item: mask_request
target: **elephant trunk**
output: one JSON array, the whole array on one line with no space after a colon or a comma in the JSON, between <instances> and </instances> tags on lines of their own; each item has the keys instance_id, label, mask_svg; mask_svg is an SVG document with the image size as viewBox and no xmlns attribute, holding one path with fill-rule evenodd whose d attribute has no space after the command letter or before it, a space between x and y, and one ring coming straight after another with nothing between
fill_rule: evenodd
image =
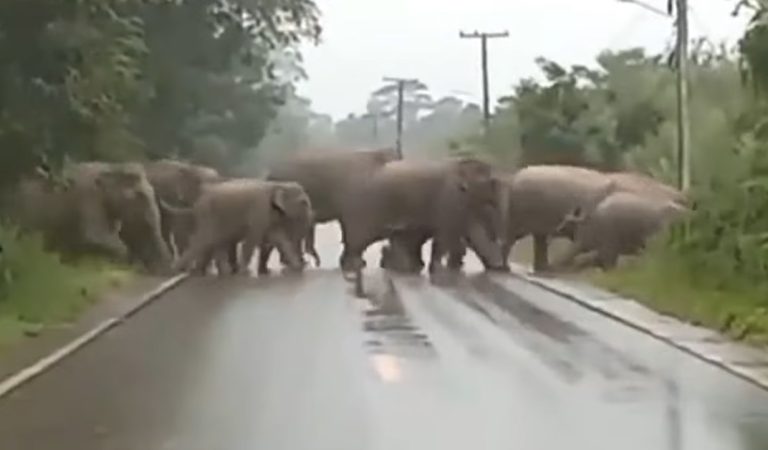
<instances>
[{"instance_id":1,"label":"elephant trunk","mask_svg":"<svg viewBox=\"0 0 768 450\"><path fill-rule=\"evenodd\" d=\"M302 271L305 265L301 250L297 245L296 240L291 238L288 234L283 231L275 231L273 234L272 239L275 243L281 256L281 260L291 271Z\"/></svg>"}]
</instances>

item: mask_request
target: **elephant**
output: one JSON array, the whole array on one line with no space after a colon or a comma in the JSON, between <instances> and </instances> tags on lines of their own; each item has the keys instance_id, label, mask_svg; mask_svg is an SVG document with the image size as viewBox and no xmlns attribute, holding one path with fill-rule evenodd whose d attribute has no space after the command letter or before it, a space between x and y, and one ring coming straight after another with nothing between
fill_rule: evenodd
<instances>
[{"instance_id":1,"label":"elephant","mask_svg":"<svg viewBox=\"0 0 768 450\"><path fill-rule=\"evenodd\" d=\"M650 195L668 199L682 205L688 204L686 195L674 188L645 175L632 172L619 172L605 173L581 167L561 165L533 165L521 169L516 173L512 173L501 176L502 218L506 230L502 251L504 262L508 260L511 249L516 241L528 234L534 234L534 270L540 272L549 269L547 250L549 238L557 236L568 237L558 233L556 229L567 214L579 208L586 212L593 209L600 201L613 192L631 192L641 195Z\"/></svg>"},{"instance_id":2,"label":"elephant","mask_svg":"<svg viewBox=\"0 0 768 450\"><path fill-rule=\"evenodd\" d=\"M166 271L170 264L170 253L161 235L160 226L160 215L154 190L149 182L141 165L136 163L81 162L70 165L63 170L62 183L55 183L41 176L33 176L23 179L18 186L16 203L12 208L12 213L21 228L43 232L47 248L61 252L66 256L73 256L84 253L99 253L119 259L131 258L140 261L149 271L158 272Z\"/></svg>"},{"instance_id":3,"label":"elephant","mask_svg":"<svg viewBox=\"0 0 768 450\"><path fill-rule=\"evenodd\" d=\"M306 201L292 205L296 209L286 214L293 218L287 225L288 234L293 246L299 252L300 258L307 254L313 257L316 267L320 265L319 257L314 247L314 233L315 213L308 195L301 185L295 182L274 182L292 193L294 198L306 197ZM267 238L260 245L258 268L259 275L265 275L269 273L267 265L269 257L276 244L276 240ZM252 257L254 247L252 243L246 243L243 252L243 264L247 267ZM288 264L286 253L280 251L280 260L284 265ZM310 207L305 207L306 203Z\"/></svg>"},{"instance_id":4,"label":"elephant","mask_svg":"<svg viewBox=\"0 0 768 450\"><path fill-rule=\"evenodd\" d=\"M385 148L383 149L368 149L352 151L336 150L309 152L303 152L292 156L271 167L265 179L273 181L293 181L299 183L309 196L313 207L315 225L340 219L341 209L345 196L354 190L353 185L368 177L368 175L388 162L400 159L395 149ZM314 223L308 230L304 243L307 252L313 257L316 266L320 266L320 259L314 247ZM264 258L268 259L271 247L264 250Z\"/></svg>"},{"instance_id":5,"label":"elephant","mask_svg":"<svg viewBox=\"0 0 768 450\"><path fill-rule=\"evenodd\" d=\"M460 248L469 223L469 218L479 213L484 207L496 205L496 181L491 175L491 166L487 163L475 157L453 157L438 161L417 161L401 160L389 162L377 170L369 173L364 182L357 185L343 201L341 215L342 237L344 247L339 263L345 272L354 271L359 295L361 290L361 271L364 266L362 255L369 245L379 240L388 238L398 231L411 229L427 231L433 238L432 251L428 271L433 274L442 267L442 260L446 253Z\"/></svg>"},{"instance_id":6,"label":"elephant","mask_svg":"<svg viewBox=\"0 0 768 450\"><path fill-rule=\"evenodd\" d=\"M534 271L539 272L549 269L548 256L548 241L550 237L557 236L557 229L567 214L578 208L588 211L592 210L600 201L616 189L616 182L599 171L575 166L557 165L529 165L513 173L500 175L500 204L502 220L504 230L502 238L502 260L508 261L511 250L516 241L532 233L534 240Z\"/></svg>"},{"instance_id":7,"label":"elephant","mask_svg":"<svg viewBox=\"0 0 768 450\"><path fill-rule=\"evenodd\" d=\"M207 186L193 207L196 227L189 246L173 266L176 271L188 270L194 263L197 273L205 271L217 251L227 251L235 271L239 266L236 255L237 245L242 241L244 260L250 259L255 247L269 241L277 246L289 268L298 271L303 270L304 262L291 236L291 231L297 227L296 222L311 217L311 201L301 186L295 183L283 183L256 179L240 178L225 181Z\"/></svg>"},{"instance_id":8,"label":"elephant","mask_svg":"<svg viewBox=\"0 0 768 450\"><path fill-rule=\"evenodd\" d=\"M154 188L158 198L158 202L161 207L161 219L162 235L168 246L173 247L175 256L180 256L188 246L189 240L194 230L193 216L186 214L173 214L167 205L177 205L181 207L191 207L200 195L205 184L212 183L223 180L219 172L212 168L172 159L162 159L143 163L150 182Z\"/></svg>"},{"instance_id":9,"label":"elephant","mask_svg":"<svg viewBox=\"0 0 768 450\"><path fill-rule=\"evenodd\" d=\"M638 173L637 172L619 172L605 173L611 181L615 181L617 190L632 192L642 195L650 195L668 199L682 206L689 206L689 199L686 194L675 188L646 175Z\"/></svg>"},{"instance_id":10,"label":"elephant","mask_svg":"<svg viewBox=\"0 0 768 450\"><path fill-rule=\"evenodd\" d=\"M553 266L560 269L570 266L578 255L588 252L592 252L592 257L587 259L588 263L598 262L603 269L608 269L616 266L619 256L638 254L645 246L647 240L671 222L680 218L688 211L686 207L662 195L646 195L625 191L618 191L609 195L598 204L593 211L589 212L577 208L565 218L558 228L558 232L570 237L573 242L568 252Z\"/></svg>"},{"instance_id":11,"label":"elephant","mask_svg":"<svg viewBox=\"0 0 768 450\"><path fill-rule=\"evenodd\" d=\"M467 233L462 239L462 244L448 253L447 267L453 270L459 270L463 265L463 259L466 253L466 248L470 247L483 264L486 270L495 271L508 270L508 265L501 257L501 247L498 241L498 235L500 229L498 207L488 208L486 214L481 217L470 217ZM418 273L425 267L421 255L422 246L432 237L427 229L416 230L400 230L392 234L389 239L389 243L383 247L379 267L403 273Z\"/></svg>"}]
</instances>

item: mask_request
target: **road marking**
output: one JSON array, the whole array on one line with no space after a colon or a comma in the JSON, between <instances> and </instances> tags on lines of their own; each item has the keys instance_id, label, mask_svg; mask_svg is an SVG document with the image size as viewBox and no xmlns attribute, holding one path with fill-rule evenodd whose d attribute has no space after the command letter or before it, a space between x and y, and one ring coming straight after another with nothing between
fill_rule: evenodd
<instances>
[{"instance_id":1,"label":"road marking","mask_svg":"<svg viewBox=\"0 0 768 450\"><path fill-rule=\"evenodd\" d=\"M68 356L72 354L112 328L118 325L160 296L175 287L187 278L188 274L184 273L170 278L143 296L142 300L125 312L115 317L106 319L93 328L72 341L29 366L1 381L0 382L0 399L14 390L51 368Z\"/></svg>"}]
</instances>

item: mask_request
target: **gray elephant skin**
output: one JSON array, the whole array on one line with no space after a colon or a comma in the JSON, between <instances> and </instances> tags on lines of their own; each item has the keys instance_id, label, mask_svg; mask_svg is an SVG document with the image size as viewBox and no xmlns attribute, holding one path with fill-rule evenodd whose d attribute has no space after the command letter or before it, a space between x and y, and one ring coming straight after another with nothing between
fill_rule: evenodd
<instances>
[{"instance_id":1,"label":"gray elephant skin","mask_svg":"<svg viewBox=\"0 0 768 450\"><path fill-rule=\"evenodd\" d=\"M315 224L320 224L339 219L345 196L354 191L354 185L366 179L371 173L389 162L399 159L397 152L393 149L379 149L306 151L283 160L271 167L265 179L275 181L291 181L299 183L308 194L312 203ZM306 252L313 256L316 266L320 264L319 256L314 248L314 225L308 231L305 241ZM264 250L264 258L269 259L270 248Z\"/></svg>"},{"instance_id":2,"label":"gray elephant skin","mask_svg":"<svg viewBox=\"0 0 768 450\"><path fill-rule=\"evenodd\" d=\"M160 232L160 214L154 191L141 165L136 163L81 162L66 167L62 176L64 183L58 184L38 176L27 177L19 183L11 213L16 222L24 229L42 232L47 248L61 252L67 257L91 253L106 255L122 260L128 258L139 261L151 272L162 272L168 269L170 262L170 253Z\"/></svg>"},{"instance_id":3,"label":"gray elephant skin","mask_svg":"<svg viewBox=\"0 0 768 450\"><path fill-rule=\"evenodd\" d=\"M471 216L467 228L467 234L462 237L461 246L449 251L447 265L452 270L460 270L463 266L463 261L468 247L477 255L486 270L493 271L508 271L508 264L502 260L501 249L498 239L500 229L498 204L493 207L486 207L486 212L479 217ZM390 236L388 244L383 247L381 251L380 267L400 273L418 274L424 267L422 257L422 247L429 239L433 237L429 230L410 229L396 232Z\"/></svg>"},{"instance_id":4,"label":"gray elephant skin","mask_svg":"<svg viewBox=\"0 0 768 450\"><path fill-rule=\"evenodd\" d=\"M672 200L661 195L644 195L633 192L620 191L613 193L601 201L592 212L577 210L567 216L559 228L559 232L572 238L573 244L562 260L554 264L555 269L569 268L577 256L590 251L593 257L586 260L586 264L598 263L604 270L615 267L621 255L636 255L645 248L647 240L663 229L670 223L683 217L687 212L687 208Z\"/></svg>"},{"instance_id":5,"label":"gray elephant skin","mask_svg":"<svg viewBox=\"0 0 768 450\"><path fill-rule=\"evenodd\" d=\"M184 214L174 214L166 205L172 205L180 207L191 207L197 200L206 184L221 181L222 177L215 169L182 161L169 159L161 159L144 163L144 167L150 182L155 190L160 207L162 235L168 246L173 249L177 257L186 250L194 227L193 216Z\"/></svg>"},{"instance_id":6,"label":"gray elephant skin","mask_svg":"<svg viewBox=\"0 0 768 450\"><path fill-rule=\"evenodd\" d=\"M557 235L557 230L565 216L578 208L585 210L591 210L606 196L615 189L615 182L599 171L574 166L556 165L533 165L522 168L515 173L501 176L500 199L504 232L502 248L502 259L508 261L511 250L516 241L530 234L534 240L534 271L542 271L548 269L548 239Z\"/></svg>"},{"instance_id":7,"label":"gray elephant skin","mask_svg":"<svg viewBox=\"0 0 768 450\"><path fill-rule=\"evenodd\" d=\"M345 272L354 271L359 295L361 291L361 270L364 266L362 255L369 245L379 240L388 238L400 230L423 230L434 236L429 271L433 273L440 268L444 255L450 251L461 251L462 239L466 234L470 218L489 205L496 205L496 180L492 177L490 164L475 158L463 157L434 161L392 161L369 174L364 183L357 184L354 191L345 199L342 209L341 220L344 249L340 259L340 265Z\"/></svg>"},{"instance_id":8,"label":"gray elephant skin","mask_svg":"<svg viewBox=\"0 0 768 450\"><path fill-rule=\"evenodd\" d=\"M249 261L255 247L270 242L279 249L290 269L300 271L305 266L299 249L295 247L291 231L302 227L296 223L305 221L312 216L311 201L301 186L296 183L284 183L253 179L232 179L207 186L193 207L196 226L189 246L173 266L176 271L187 270L194 267L198 273L205 271L216 252L227 252L230 256L230 261L236 271L239 265L235 256L238 243L243 243L243 261Z\"/></svg>"}]
</instances>

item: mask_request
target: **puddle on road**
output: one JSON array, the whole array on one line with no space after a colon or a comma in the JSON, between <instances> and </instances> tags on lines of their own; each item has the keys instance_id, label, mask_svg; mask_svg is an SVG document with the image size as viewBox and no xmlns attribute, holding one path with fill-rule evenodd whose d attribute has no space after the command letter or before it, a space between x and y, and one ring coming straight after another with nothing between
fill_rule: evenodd
<instances>
[{"instance_id":1,"label":"puddle on road","mask_svg":"<svg viewBox=\"0 0 768 450\"><path fill-rule=\"evenodd\" d=\"M422 360L435 358L437 354L427 335L415 326L407 314L391 278L387 277L382 288L373 292L371 298L362 300L363 330L366 336L363 343L373 366L382 381L389 382L396 382L402 380L403 364L406 360Z\"/></svg>"}]
</instances>

